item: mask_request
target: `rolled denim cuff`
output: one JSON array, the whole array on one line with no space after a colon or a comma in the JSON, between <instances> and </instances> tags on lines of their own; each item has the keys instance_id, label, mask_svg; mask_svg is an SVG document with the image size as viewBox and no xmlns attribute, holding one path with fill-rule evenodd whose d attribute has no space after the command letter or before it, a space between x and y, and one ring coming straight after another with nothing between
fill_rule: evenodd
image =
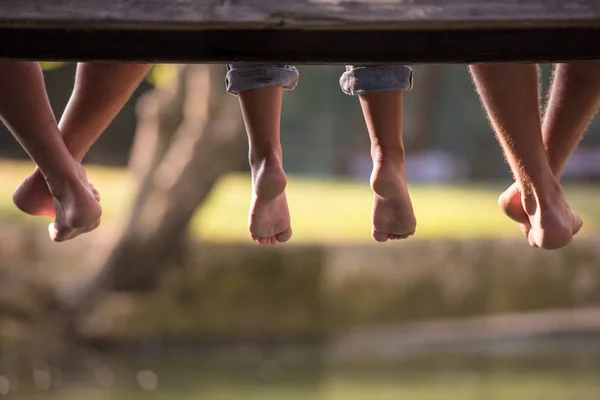
<instances>
[{"instance_id":1,"label":"rolled denim cuff","mask_svg":"<svg viewBox=\"0 0 600 400\"><path fill-rule=\"evenodd\" d=\"M298 85L299 74L296 68L290 65L264 65L242 64L230 64L227 66L228 70L226 77L226 89L228 93L236 94L242 91L273 85L281 86L286 90L292 90Z\"/></svg>"},{"instance_id":2,"label":"rolled denim cuff","mask_svg":"<svg viewBox=\"0 0 600 400\"><path fill-rule=\"evenodd\" d=\"M407 66L346 66L346 72L340 77L340 85L343 92L349 95L358 95L376 92L395 90L402 90L406 91L412 89L413 83L413 72L411 68Z\"/></svg>"}]
</instances>

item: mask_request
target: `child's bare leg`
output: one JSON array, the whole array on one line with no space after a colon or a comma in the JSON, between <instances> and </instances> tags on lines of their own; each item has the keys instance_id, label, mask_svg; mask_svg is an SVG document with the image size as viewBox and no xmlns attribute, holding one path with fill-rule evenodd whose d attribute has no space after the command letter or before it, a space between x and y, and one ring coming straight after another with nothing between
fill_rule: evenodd
<instances>
[{"instance_id":1,"label":"child's bare leg","mask_svg":"<svg viewBox=\"0 0 600 400\"><path fill-rule=\"evenodd\" d=\"M406 238L415 232L416 221L412 205L407 188L404 167L404 150L402 140L402 90L397 90L360 95L360 101L371 140L371 153L374 166L371 178L371 185L375 193L372 220L373 227L372 232L373 237L376 241L384 242L390 239L401 239Z\"/></svg>"},{"instance_id":2,"label":"child's bare leg","mask_svg":"<svg viewBox=\"0 0 600 400\"><path fill-rule=\"evenodd\" d=\"M251 237L260 244L274 244L278 242L285 242L291 238L290 217L285 192L287 180L282 165L282 150L280 142L280 119L283 87L271 85L239 92L239 98L249 139L249 158L252 175L253 191L249 219L249 228Z\"/></svg>"},{"instance_id":3,"label":"child's bare leg","mask_svg":"<svg viewBox=\"0 0 600 400\"><path fill-rule=\"evenodd\" d=\"M531 227L528 233L528 238L531 245L549 249L559 248L569 244L574 233L581 228L581 219L571 211L566 202L560 184L553 174L548 162L542 141L538 89L538 71L536 65L510 64L471 65L470 70L489 117L513 172L521 193L521 201Z\"/></svg>"},{"instance_id":4,"label":"child's bare leg","mask_svg":"<svg viewBox=\"0 0 600 400\"><path fill-rule=\"evenodd\" d=\"M89 149L116 116L128 100L150 68L149 64L99 63L79 63L77 69L74 88L72 95L60 121L59 128L67 148L77 161L81 161ZM29 214L55 217L55 211L52 198L43 176L37 167L16 189L13 195L13 201L21 210ZM98 200L99 194L93 189Z\"/></svg>"},{"instance_id":5,"label":"child's bare leg","mask_svg":"<svg viewBox=\"0 0 600 400\"><path fill-rule=\"evenodd\" d=\"M348 95L358 95L371 140L371 153L374 167L371 177L371 185L374 191L374 201L372 215L372 237L379 242L384 242L390 239L404 239L415 233L416 220L407 188L404 167L404 150L402 140L402 105L403 91L412 89L412 70L406 66L375 66L362 67L348 66L340 81L341 88Z\"/></svg>"},{"instance_id":6,"label":"child's bare leg","mask_svg":"<svg viewBox=\"0 0 600 400\"><path fill-rule=\"evenodd\" d=\"M227 91L238 95L249 140L249 159L252 175L252 196L249 215L249 229L251 237L259 244L271 244L288 241L292 234L289 211L285 191L287 180L282 165L282 150L280 140L280 125L283 89L293 90L297 84L299 75L296 69L289 65L258 65L237 63L229 65L226 79Z\"/></svg>"},{"instance_id":7,"label":"child's bare leg","mask_svg":"<svg viewBox=\"0 0 600 400\"><path fill-rule=\"evenodd\" d=\"M61 137L46 94L41 68L37 62L2 61L0 65L0 117L40 169L50 190L54 205L57 211L55 223L51 226L52 239L59 241L68 239L97 227L101 214L101 207L95 199L82 167L69 153Z\"/></svg>"},{"instance_id":8,"label":"child's bare leg","mask_svg":"<svg viewBox=\"0 0 600 400\"><path fill-rule=\"evenodd\" d=\"M600 103L600 62L576 62L556 65L542 126L543 141L552 171L555 177L560 180L562 172L571 154L579 142L584 132L597 110ZM525 231L528 231L529 225L528 217L523 208L521 200L521 194L516 182L499 197L499 206L507 216L524 225Z\"/></svg>"}]
</instances>

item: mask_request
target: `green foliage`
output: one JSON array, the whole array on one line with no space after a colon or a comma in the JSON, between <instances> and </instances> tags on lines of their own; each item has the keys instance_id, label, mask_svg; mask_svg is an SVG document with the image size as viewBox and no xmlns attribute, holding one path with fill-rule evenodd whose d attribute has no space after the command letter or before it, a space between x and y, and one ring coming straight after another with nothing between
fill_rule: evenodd
<instances>
[{"instance_id":1,"label":"green foliage","mask_svg":"<svg viewBox=\"0 0 600 400\"><path fill-rule=\"evenodd\" d=\"M176 78L177 74L177 66L172 64L154 64L147 76L147 81L153 85L161 85L170 82Z\"/></svg>"},{"instance_id":2,"label":"green foliage","mask_svg":"<svg viewBox=\"0 0 600 400\"><path fill-rule=\"evenodd\" d=\"M146 78L147 81L153 85L158 85L170 82L173 79L175 79L177 72L177 66L172 64L155 64L151 69ZM47 72L55 70L60 68L68 64L63 62L40 62L43 71Z\"/></svg>"},{"instance_id":3,"label":"green foliage","mask_svg":"<svg viewBox=\"0 0 600 400\"><path fill-rule=\"evenodd\" d=\"M51 71L59 68L65 65L65 63L61 62L40 62L40 64L43 70L46 71Z\"/></svg>"}]
</instances>

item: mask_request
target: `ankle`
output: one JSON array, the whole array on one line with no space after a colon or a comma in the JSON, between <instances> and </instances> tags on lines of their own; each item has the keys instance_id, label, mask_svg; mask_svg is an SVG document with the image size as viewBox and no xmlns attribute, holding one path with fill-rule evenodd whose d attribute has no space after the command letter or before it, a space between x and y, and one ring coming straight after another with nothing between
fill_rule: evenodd
<instances>
[{"instance_id":1,"label":"ankle","mask_svg":"<svg viewBox=\"0 0 600 400\"><path fill-rule=\"evenodd\" d=\"M73 185L70 183L71 179L64 179L63 177L59 178L55 176L49 175L45 175L44 177L49 190L53 197L58 198L63 198L69 190L69 187Z\"/></svg>"},{"instance_id":2,"label":"ankle","mask_svg":"<svg viewBox=\"0 0 600 400\"><path fill-rule=\"evenodd\" d=\"M274 149L269 151L257 151L251 149L249 155L249 163L252 169L258 169L267 166L281 166L282 162L282 157L281 150Z\"/></svg>"},{"instance_id":3,"label":"ankle","mask_svg":"<svg viewBox=\"0 0 600 400\"><path fill-rule=\"evenodd\" d=\"M405 157L405 153L403 147L400 145L392 149L387 148L383 149L380 147L373 147L371 151L372 160L374 164L395 166L404 165Z\"/></svg>"},{"instance_id":4,"label":"ankle","mask_svg":"<svg viewBox=\"0 0 600 400\"><path fill-rule=\"evenodd\" d=\"M58 176L50 174L46 175L42 174L50 191L54 197L61 198L68 194L78 190L82 187L82 182L81 178L75 170L73 173L69 173L64 175Z\"/></svg>"},{"instance_id":5,"label":"ankle","mask_svg":"<svg viewBox=\"0 0 600 400\"><path fill-rule=\"evenodd\" d=\"M396 155L390 156L380 156L373 159L373 171L379 171L383 170L386 171L395 171L399 173L404 173L404 155Z\"/></svg>"},{"instance_id":6,"label":"ankle","mask_svg":"<svg viewBox=\"0 0 600 400\"><path fill-rule=\"evenodd\" d=\"M532 183L521 183L521 190L523 198L523 205L527 214L532 215L536 213L538 209L547 209L552 208L561 203L564 202L564 194L559 181L553 177L542 182Z\"/></svg>"}]
</instances>

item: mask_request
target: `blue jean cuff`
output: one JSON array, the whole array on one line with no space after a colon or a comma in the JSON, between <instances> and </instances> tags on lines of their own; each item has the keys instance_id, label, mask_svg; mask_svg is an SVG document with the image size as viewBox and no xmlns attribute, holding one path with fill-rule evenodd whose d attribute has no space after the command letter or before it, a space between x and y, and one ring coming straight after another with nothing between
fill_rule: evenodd
<instances>
[{"instance_id":1,"label":"blue jean cuff","mask_svg":"<svg viewBox=\"0 0 600 400\"><path fill-rule=\"evenodd\" d=\"M349 95L358 95L376 92L395 90L402 90L404 91L411 90L413 85L413 72L411 68L407 66L361 66L359 67L349 66L344 74L340 77L340 85L343 92Z\"/></svg>"},{"instance_id":2,"label":"blue jean cuff","mask_svg":"<svg viewBox=\"0 0 600 400\"><path fill-rule=\"evenodd\" d=\"M274 85L281 86L286 90L294 90L298 83L299 73L295 67L287 65L283 66L263 65L256 65L252 66L234 67L228 66L228 71L226 77L226 89L228 93L236 94L242 91L254 89Z\"/></svg>"}]
</instances>

